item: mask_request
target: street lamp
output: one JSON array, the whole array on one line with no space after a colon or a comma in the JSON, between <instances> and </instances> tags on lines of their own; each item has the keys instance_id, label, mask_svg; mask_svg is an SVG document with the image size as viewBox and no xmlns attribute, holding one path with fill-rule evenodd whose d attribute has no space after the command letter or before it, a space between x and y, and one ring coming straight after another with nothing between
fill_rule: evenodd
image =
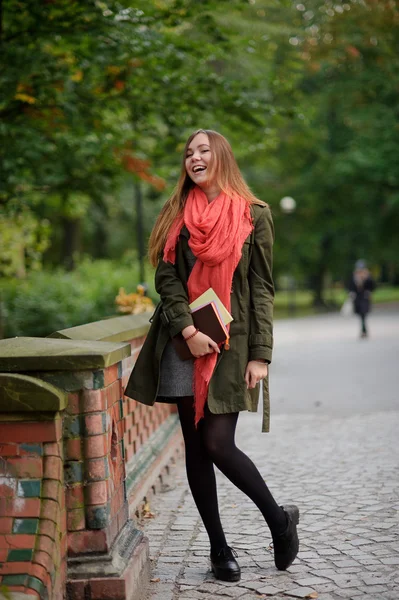
<instances>
[{"instance_id":1,"label":"street lamp","mask_svg":"<svg viewBox=\"0 0 399 600\"><path fill-rule=\"evenodd\" d=\"M286 214L290 214L294 212L296 208L296 202L293 197L288 196L284 196L280 201L280 207L282 211Z\"/></svg>"},{"instance_id":2,"label":"street lamp","mask_svg":"<svg viewBox=\"0 0 399 600\"><path fill-rule=\"evenodd\" d=\"M288 309L290 314L294 314L296 305L295 298L295 280L294 275L290 275L288 283L288 294L289 292ZM283 213L287 215L293 214L296 208L296 203L295 199L289 196L284 196L280 201L280 207ZM292 242L292 233L291 235L292 228L290 227L288 231L288 235L290 236Z\"/></svg>"}]
</instances>

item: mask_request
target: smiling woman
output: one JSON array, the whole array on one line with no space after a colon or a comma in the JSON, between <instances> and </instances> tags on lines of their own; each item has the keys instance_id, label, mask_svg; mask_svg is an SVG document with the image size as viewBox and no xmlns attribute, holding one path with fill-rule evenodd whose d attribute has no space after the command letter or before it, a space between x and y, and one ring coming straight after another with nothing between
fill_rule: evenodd
<instances>
[{"instance_id":1,"label":"smiling woman","mask_svg":"<svg viewBox=\"0 0 399 600\"><path fill-rule=\"evenodd\" d=\"M296 557L299 545L296 527L299 520L299 512L296 506L281 507L276 503L263 478L252 462L235 444L235 431L239 412L245 410L256 411L259 397L259 382L264 379L264 409L263 430L268 431L269 411L267 374L272 355L272 317L274 290L272 276L273 224L268 206L254 196L243 179L229 144L223 136L211 130L198 130L191 135L185 146L181 173L175 192L166 203L156 223L150 239L150 257L156 269L155 282L161 301L154 315L150 330L124 394L151 406L156 401L177 403L185 445L188 482L210 540L212 569L217 579L237 582L240 578L240 568L231 549L227 544L219 516L214 464L236 485L250 497L260 510L272 532L276 568L286 570ZM230 329L229 348L195 328L189 304L209 289L213 289L233 318ZM184 337L194 359L182 361L176 353L171 339L179 334Z\"/></svg>"}]
</instances>

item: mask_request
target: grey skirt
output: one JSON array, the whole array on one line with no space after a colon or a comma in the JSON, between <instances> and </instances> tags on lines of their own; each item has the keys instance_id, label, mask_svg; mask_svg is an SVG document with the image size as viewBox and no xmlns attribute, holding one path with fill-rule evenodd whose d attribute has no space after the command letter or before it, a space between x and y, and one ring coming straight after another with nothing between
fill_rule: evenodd
<instances>
[{"instance_id":1,"label":"grey skirt","mask_svg":"<svg viewBox=\"0 0 399 600\"><path fill-rule=\"evenodd\" d=\"M160 382L158 392L157 401L171 403L176 403L180 397L193 396L193 384L194 362L193 360L182 361L177 354L173 345L172 341L168 341L163 353L160 368Z\"/></svg>"}]
</instances>

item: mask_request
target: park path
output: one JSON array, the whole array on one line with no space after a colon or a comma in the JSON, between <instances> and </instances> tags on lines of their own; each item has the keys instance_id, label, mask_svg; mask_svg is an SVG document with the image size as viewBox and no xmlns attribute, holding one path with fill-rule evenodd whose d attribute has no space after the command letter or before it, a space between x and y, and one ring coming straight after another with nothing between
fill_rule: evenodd
<instances>
[{"instance_id":1,"label":"park path","mask_svg":"<svg viewBox=\"0 0 399 600\"><path fill-rule=\"evenodd\" d=\"M217 582L209 570L207 537L188 489L183 464L174 468L173 488L156 497L151 507L155 517L146 521L144 529L149 538L152 561L152 579L148 600L217 600L221 598L238 598L242 600L295 598L399 600L399 410L398 401L399 311L393 308L375 311L370 320L371 337L367 340L357 339L357 321L332 315L278 321L275 327L276 346L271 374L272 425L270 434L261 434L261 416L247 413L240 414L237 444L252 457L279 503L296 502L302 510L299 531L301 546L298 558L287 572L278 572L274 566L269 532L255 506L223 476L218 474L221 515L229 543L237 550L242 571L242 581L232 584Z\"/></svg>"}]
</instances>

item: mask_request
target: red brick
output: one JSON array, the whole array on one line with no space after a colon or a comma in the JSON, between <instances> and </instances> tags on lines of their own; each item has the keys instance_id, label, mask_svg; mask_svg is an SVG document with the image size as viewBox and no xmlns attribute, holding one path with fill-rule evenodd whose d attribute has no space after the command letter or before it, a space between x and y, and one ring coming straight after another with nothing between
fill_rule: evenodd
<instances>
[{"instance_id":1,"label":"red brick","mask_svg":"<svg viewBox=\"0 0 399 600\"><path fill-rule=\"evenodd\" d=\"M47 456L51 456L62 457L62 449L60 443L52 442L50 443L45 443L44 446L44 455Z\"/></svg>"},{"instance_id":2,"label":"red brick","mask_svg":"<svg viewBox=\"0 0 399 600\"><path fill-rule=\"evenodd\" d=\"M118 380L103 389L103 390L107 403L107 407L109 408L122 397L121 382Z\"/></svg>"},{"instance_id":3,"label":"red brick","mask_svg":"<svg viewBox=\"0 0 399 600\"><path fill-rule=\"evenodd\" d=\"M93 479L100 480L106 479L107 475L104 457L99 459L92 459L87 461L86 465L89 479Z\"/></svg>"},{"instance_id":4,"label":"red brick","mask_svg":"<svg viewBox=\"0 0 399 600\"><path fill-rule=\"evenodd\" d=\"M107 482L105 481L92 482L94 483L87 484L85 490L86 504L89 505L105 504L108 499Z\"/></svg>"},{"instance_id":5,"label":"red brick","mask_svg":"<svg viewBox=\"0 0 399 600\"><path fill-rule=\"evenodd\" d=\"M62 459L54 456L46 456L43 461L44 465L44 472L43 477L47 479L52 479L61 480L63 472L63 464Z\"/></svg>"},{"instance_id":6,"label":"red brick","mask_svg":"<svg viewBox=\"0 0 399 600\"><path fill-rule=\"evenodd\" d=\"M24 442L22 443L48 442L57 441L61 435L61 420L59 419L53 421L31 422L2 423L0 426L0 438L5 442Z\"/></svg>"},{"instance_id":7,"label":"red brick","mask_svg":"<svg viewBox=\"0 0 399 600\"><path fill-rule=\"evenodd\" d=\"M85 519L85 508L79 508L77 509L67 510L67 527L68 531L77 531L84 530L86 526Z\"/></svg>"},{"instance_id":8,"label":"red brick","mask_svg":"<svg viewBox=\"0 0 399 600\"><path fill-rule=\"evenodd\" d=\"M97 412L101 411L106 410L107 406L106 398L102 390L84 390L81 395L81 412L84 413Z\"/></svg>"},{"instance_id":9,"label":"red brick","mask_svg":"<svg viewBox=\"0 0 399 600\"><path fill-rule=\"evenodd\" d=\"M106 414L104 411L100 413L91 414L85 416L85 427L87 436L99 435L105 433L103 426L103 419L106 418L102 416Z\"/></svg>"},{"instance_id":10,"label":"red brick","mask_svg":"<svg viewBox=\"0 0 399 600\"><path fill-rule=\"evenodd\" d=\"M46 569L42 566L38 564L31 563L30 570L30 575L34 577L36 577L45 583L49 580L48 575Z\"/></svg>"},{"instance_id":11,"label":"red brick","mask_svg":"<svg viewBox=\"0 0 399 600\"><path fill-rule=\"evenodd\" d=\"M10 477L0 477L0 498L11 498L16 496L17 484L17 479Z\"/></svg>"},{"instance_id":12,"label":"red brick","mask_svg":"<svg viewBox=\"0 0 399 600\"><path fill-rule=\"evenodd\" d=\"M8 552L8 548L0 548L0 564L5 563L7 559Z\"/></svg>"},{"instance_id":13,"label":"red brick","mask_svg":"<svg viewBox=\"0 0 399 600\"><path fill-rule=\"evenodd\" d=\"M55 546L55 542L51 539L45 535L39 535L37 541L36 546L36 550L40 551L45 552L51 556L53 554Z\"/></svg>"},{"instance_id":14,"label":"red brick","mask_svg":"<svg viewBox=\"0 0 399 600\"><path fill-rule=\"evenodd\" d=\"M11 470L14 471L16 476L20 478L41 478L43 473L42 462L41 458L32 457L28 456L23 456L25 457L10 458L6 461L10 466Z\"/></svg>"},{"instance_id":15,"label":"red brick","mask_svg":"<svg viewBox=\"0 0 399 600\"><path fill-rule=\"evenodd\" d=\"M110 450L108 447L108 438L107 434L102 435L92 436L84 439L84 444L85 456L89 459L103 457L107 455Z\"/></svg>"},{"instance_id":16,"label":"red brick","mask_svg":"<svg viewBox=\"0 0 399 600\"><path fill-rule=\"evenodd\" d=\"M86 580L70 580L67 584L67 596L68 600L85 600L88 595L85 591L88 581Z\"/></svg>"},{"instance_id":17,"label":"red brick","mask_svg":"<svg viewBox=\"0 0 399 600\"><path fill-rule=\"evenodd\" d=\"M44 479L42 486L42 498L52 499L60 503L61 497L62 488L61 484L58 480L54 479Z\"/></svg>"},{"instance_id":18,"label":"red brick","mask_svg":"<svg viewBox=\"0 0 399 600\"><path fill-rule=\"evenodd\" d=\"M128 433L129 443L132 444L138 437L138 425L134 425L129 429Z\"/></svg>"},{"instance_id":19,"label":"red brick","mask_svg":"<svg viewBox=\"0 0 399 600\"><path fill-rule=\"evenodd\" d=\"M91 600L104 600L105 598L108 600L125 600L126 596L126 588L124 579L108 578L101 579L90 579Z\"/></svg>"},{"instance_id":20,"label":"red brick","mask_svg":"<svg viewBox=\"0 0 399 600\"><path fill-rule=\"evenodd\" d=\"M60 510L59 503L51 499L43 499L40 514L41 519L48 519L57 523L59 518Z\"/></svg>"},{"instance_id":21,"label":"red brick","mask_svg":"<svg viewBox=\"0 0 399 600\"><path fill-rule=\"evenodd\" d=\"M68 556L76 556L82 554L101 552L108 552L109 546L107 539L105 530L92 530L94 531L84 530L86 531L68 532Z\"/></svg>"},{"instance_id":22,"label":"red brick","mask_svg":"<svg viewBox=\"0 0 399 600\"><path fill-rule=\"evenodd\" d=\"M29 573L31 566L31 562L7 562L3 564L0 563L0 575L13 574L20 574Z\"/></svg>"},{"instance_id":23,"label":"red brick","mask_svg":"<svg viewBox=\"0 0 399 600\"><path fill-rule=\"evenodd\" d=\"M30 518L39 517L40 513L40 499L36 498L16 498L12 500L3 498L0 498L0 514L7 517L26 517Z\"/></svg>"},{"instance_id":24,"label":"red brick","mask_svg":"<svg viewBox=\"0 0 399 600\"><path fill-rule=\"evenodd\" d=\"M10 456L19 456L19 448L18 444L6 444L0 443L0 457L4 458Z\"/></svg>"},{"instance_id":25,"label":"red brick","mask_svg":"<svg viewBox=\"0 0 399 600\"><path fill-rule=\"evenodd\" d=\"M47 572L51 574L54 569L54 567L53 560L51 556L45 552L38 550L34 552L33 563L36 563L40 565L45 568Z\"/></svg>"},{"instance_id":26,"label":"red brick","mask_svg":"<svg viewBox=\"0 0 399 600\"><path fill-rule=\"evenodd\" d=\"M133 426L133 418L132 414L128 414L124 419L125 427L125 431L130 430Z\"/></svg>"},{"instance_id":27,"label":"red brick","mask_svg":"<svg viewBox=\"0 0 399 600\"><path fill-rule=\"evenodd\" d=\"M120 411L120 406L119 401L112 406L111 413L109 410L109 414L112 415L112 418L116 423L121 420Z\"/></svg>"},{"instance_id":28,"label":"red brick","mask_svg":"<svg viewBox=\"0 0 399 600\"><path fill-rule=\"evenodd\" d=\"M39 522L39 534L42 536L47 536L52 539L50 540L55 540L56 538L56 523L52 521L48 520L50 519L41 518Z\"/></svg>"},{"instance_id":29,"label":"red brick","mask_svg":"<svg viewBox=\"0 0 399 600\"><path fill-rule=\"evenodd\" d=\"M122 420L117 423L118 440L123 439L124 434L125 432L124 425L124 421Z\"/></svg>"},{"instance_id":30,"label":"red brick","mask_svg":"<svg viewBox=\"0 0 399 600\"><path fill-rule=\"evenodd\" d=\"M81 410L80 409L80 405L79 394L77 393L71 393L69 394L68 395L68 401L67 412L70 414L80 414Z\"/></svg>"},{"instance_id":31,"label":"red brick","mask_svg":"<svg viewBox=\"0 0 399 600\"><path fill-rule=\"evenodd\" d=\"M8 518L0 517L0 534L6 534L11 533L13 524L13 520L12 518Z\"/></svg>"},{"instance_id":32,"label":"red brick","mask_svg":"<svg viewBox=\"0 0 399 600\"><path fill-rule=\"evenodd\" d=\"M126 398L128 401L128 411L129 413L133 413L137 405L137 402L134 400L127 397Z\"/></svg>"},{"instance_id":33,"label":"red brick","mask_svg":"<svg viewBox=\"0 0 399 600\"><path fill-rule=\"evenodd\" d=\"M82 485L78 485L76 486L70 487L66 489L66 505L68 510L84 507L85 502L84 495L84 489Z\"/></svg>"},{"instance_id":34,"label":"red brick","mask_svg":"<svg viewBox=\"0 0 399 600\"><path fill-rule=\"evenodd\" d=\"M0 535L0 548L21 549L33 548L35 544L36 537L35 535L21 534L10 534L4 535Z\"/></svg>"},{"instance_id":35,"label":"red brick","mask_svg":"<svg viewBox=\"0 0 399 600\"><path fill-rule=\"evenodd\" d=\"M82 460L83 456L82 451L81 438L74 438L66 440L65 446L65 456L66 460Z\"/></svg>"},{"instance_id":36,"label":"red brick","mask_svg":"<svg viewBox=\"0 0 399 600\"><path fill-rule=\"evenodd\" d=\"M114 364L104 370L104 387L108 386L118 379L118 364Z\"/></svg>"},{"instance_id":37,"label":"red brick","mask_svg":"<svg viewBox=\"0 0 399 600\"><path fill-rule=\"evenodd\" d=\"M129 462L130 460L134 455L134 451L133 447L129 445L130 446L125 447L125 458L126 462Z\"/></svg>"}]
</instances>

